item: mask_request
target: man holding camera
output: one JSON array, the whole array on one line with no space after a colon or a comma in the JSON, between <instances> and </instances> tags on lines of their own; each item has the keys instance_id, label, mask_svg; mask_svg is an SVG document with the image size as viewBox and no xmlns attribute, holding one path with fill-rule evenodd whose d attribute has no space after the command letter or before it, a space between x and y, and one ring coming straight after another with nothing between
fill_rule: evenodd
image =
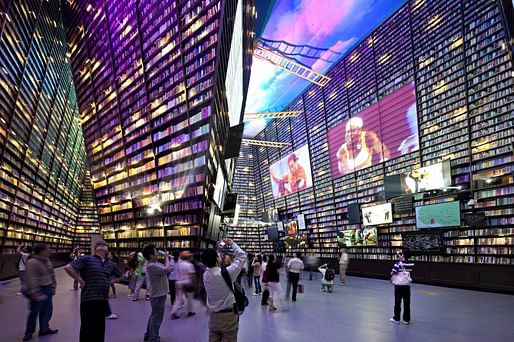
<instances>
[{"instance_id":1,"label":"man holding camera","mask_svg":"<svg viewBox=\"0 0 514 342\"><path fill-rule=\"evenodd\" d=\"M211 313L209 321L209 342L237 342L237 338L239 321L239 317L233 308L236 302L235 297L223 277L221 268L224 264L222 262L222 256L214 249L210 248L203 252L201 258L202 263L208 267L207 271L203 275L204 284L207 295L207 307ZM237 244L230 239L218 243L218 249L219 251L232 256L232 261L226 270L232 282L234 282L247 261L247 255Z\"/></svg>"}]
</instances>

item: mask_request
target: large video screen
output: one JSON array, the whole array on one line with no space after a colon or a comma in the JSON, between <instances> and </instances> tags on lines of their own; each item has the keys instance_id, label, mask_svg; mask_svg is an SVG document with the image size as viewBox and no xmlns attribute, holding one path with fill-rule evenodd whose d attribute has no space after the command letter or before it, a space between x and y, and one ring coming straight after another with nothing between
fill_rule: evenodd
<instances>
[{"instance_id":1,"label":"large video screen","mask_svg":"<svg viewBox=\"0 0 514 342\"><path fill-rule=\"evenodd\" d=\"M308 145L303 146L270 166L271 181L273 197L276 199L305 189L312 186L312 179L310 159L310 155Z\"/></svg>"},{"instance_id":2,"label":"large video screen","mask_svg":"<svg viewBox=\"0 0 514 342\"><path fill-rule=\"evenodd\" d=\"M416 102L414 82L412 82L375 103L356 115L329 130L328 135L328 140L332 177L336 178L371 166L381 162L401 156L419 149Z\"/></svg>"},{"instance_id":3,"label":"large video screen","mask_svg":"<svg viewBox=\"0 0 514 342\"><path fill-rule=\"evenodd\" d=\"M393 219L392 218L392 207L391 203L382 204L363 208L362 209L362 214L363 222L364 226L376 225L388 223L392 223Z\"/></svg>"},{"instance_id":4,"label":"large video screen","mask_svg":"<svg viewBox=\"0 0 514 342\"><path fill-rule=\"evenodd\" d=\"M448 202L416 207L416 224L417 228L438 228L460 226L461 221L460 216L460 201L452 201Z\"/></svg>"},{"instance_id":5,"label":"large video screen","mask_svg":"<svg viewBox=\"0 0 514 342\"><path fill-rule=\"evenodd\" d=\"M345 247L373 246L378 246L377 229L375 228L360 228L358 229L350 229L346 230L338 231L337 236L338 246L342 248Z\"/></svg>"}]
</instances>

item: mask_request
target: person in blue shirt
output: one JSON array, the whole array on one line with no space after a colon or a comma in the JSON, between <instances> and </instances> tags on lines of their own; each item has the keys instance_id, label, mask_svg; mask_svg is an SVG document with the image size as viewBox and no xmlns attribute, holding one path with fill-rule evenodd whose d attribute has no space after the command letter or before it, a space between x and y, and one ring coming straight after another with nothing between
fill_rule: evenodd
<instances>
[{"instance_id":1,"label":"person in blue shirt","mask_svg":"<svg viewBox=\"0 0 514 342\"><path fill-rule=\"evenodd\" d=\"M410 274L411 273L415 264L409 261L410 253L407 249L402 252L397 252L398 260L394 265L391 272L392 281L395 285L395 295L394 316L390 318L390 322L396 324L400 324L401 308L401 304L403 300L403 323L407 325L410 324L411 317L410 304L411 291L410 282ZM397 281L401 279L404 281Z\"/></svg>"}]
</instances>

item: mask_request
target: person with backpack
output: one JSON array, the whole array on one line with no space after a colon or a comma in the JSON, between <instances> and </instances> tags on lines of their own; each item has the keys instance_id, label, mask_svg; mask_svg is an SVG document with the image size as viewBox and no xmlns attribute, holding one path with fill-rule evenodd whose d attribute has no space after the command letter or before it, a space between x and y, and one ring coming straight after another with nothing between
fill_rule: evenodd
<instances>
[{"instance_id":1,"label":"person with backpack","mask_svg":"<svg viewBox=\"0 0 514 342\"><path fill-rule=\"evenodd\" d=\"M217 250L211 248L207 249L202 253L201 258L202 263L208 268L203 275L203 280L207 296L207 307L210 313L209 322L209 342L216 342L220 341L227 342L237 342L237 338L239 326L239 315L244 307L244 291L234 283L247 262L247 254L231 239L227 239L222 242L231 252L233 256L231 264L223 268L222 259Z\"/></svg>"},{"instance_id":2,"label":"person with backpack","mask_svg":"<svg viewBox=\"0 0 514 342\"><path fill-rule=\"evenodd\" d=\"M26 279L25 281L26 264L29 258L32 251L31 247L30 246L20 245L17 249L17 253L21 255L19 257L15 265L15 266L18 270L19 274L20 290L17 295L19 295L23 294L26 290Z\"/></svg>"},{"instance_id":3,"label":"person with backpack","mask_svg":"<svg viewBox=\"0 0 514 342\"><path fill-rule=\"evenodd\" d=\"M318 268L319 272L322 274L321 285L321 292L330 292L330 294L333 290L334 284L335 272L328 264L324 264Z\"/></svg>"},{"instance_id":4,"label":"person with backpack","mask_svg":"<svg viewBox=\"0 0 514 342\"><path fill-rule=\"evenodd\" d=\"M405 250L402 252L397 252L398 260L394 265L391 272L391 281L394 285L395 289L394 293L395 297L394 316L390 318L390 322L396 324L400 324L401 306L402 300L404 309L403 316L403 323L406 325L410 324L411 316L410 305L411 289L410 285L412 281L410 275L415 264L409 261L410 255L410 250Z\"/></svg>"}]
</instances>

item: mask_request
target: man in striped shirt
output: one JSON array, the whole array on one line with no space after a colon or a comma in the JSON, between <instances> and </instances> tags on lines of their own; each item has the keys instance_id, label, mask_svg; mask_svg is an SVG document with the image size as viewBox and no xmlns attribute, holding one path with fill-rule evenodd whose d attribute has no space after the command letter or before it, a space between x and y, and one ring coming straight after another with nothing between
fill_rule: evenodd
<instances>
[{"instance_id":1,"label":"man in striped shirt","mask_svg":"<svg viewBox=\"0 0 514 342\"><path fill-rule=\"evenodd\" d=\"M80 284L81 292L80 314L81 318L80 338L80 342L103 342L105 337L105 316L108 305L108 296L110 285L121 280L122 275L118 267L111 261L107 259L108 248L107 243L103 240L97 240L94 245L95 256L81 256L64 267L65 272Z\"/></svg>"},{"instance_id":2,"label":"man in striped shirt","mask_svg":"<svg viewBox=\"0 0 514 342\"><path fill-rule=\"evenodd\" d=\"M407 325L410 324L411 315L410 310L410 300L411 294L410 281L408 281L403 284L395 284L395 297L394 316L390 320L391 323L398 324L400 323L401 309L401 303L403 299L404 310L403 315L403 323ZM402 252L397 253L399 259L394 265L391 272L391 277L408 277L410 280L410 274L411 273L415 264L409 261L410 253L407 249Z\"/></svg>"}]
</instances>

